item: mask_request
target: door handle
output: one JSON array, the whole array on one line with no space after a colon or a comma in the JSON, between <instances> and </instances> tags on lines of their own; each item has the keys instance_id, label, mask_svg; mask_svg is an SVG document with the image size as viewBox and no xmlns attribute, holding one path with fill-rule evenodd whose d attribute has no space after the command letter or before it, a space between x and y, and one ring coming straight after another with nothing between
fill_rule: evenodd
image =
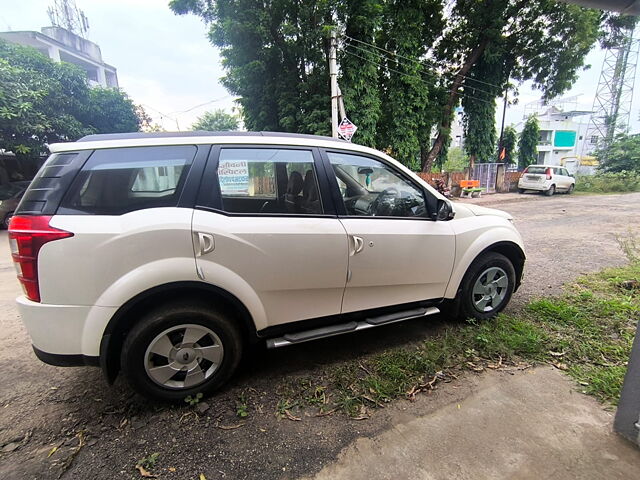
<instances>
[{"instance_id":1,"label":"door handle","mask_svg":"<svg viewBox=\"0 0 640 480\"><path fill-rule=\"evenodd\" d=\"M215 241L213 235L207 233L197 232L198 244L198 252L197 256L201 256L209 253L214 250L215 246Z\"/></svg>"},{"instance_id":2,"label":"door handle","mask_svg":"<svg viewBox=\"0 0 640 480\"><path fill-rule=\"evenodd\" d=\"M354 255L361 252L363 250L364 246L364 240L360 237L354 235L352 238L354 243L354 247L353 254Z\"/></svg>"}]
</instances>

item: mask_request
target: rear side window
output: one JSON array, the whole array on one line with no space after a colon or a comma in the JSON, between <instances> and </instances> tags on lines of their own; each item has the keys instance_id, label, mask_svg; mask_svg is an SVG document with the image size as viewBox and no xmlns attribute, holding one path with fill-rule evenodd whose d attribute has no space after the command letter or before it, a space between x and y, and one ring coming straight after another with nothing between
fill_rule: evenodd
<instances>
[{"instance_id":1,"label":"rear side window","mask_svg":"<svg viewBox=\"0 0 640 480\"><path fill-rule=\"evenodd\" d=\"M86 214L119 215L140 209L176 206L189 169L197 150L196 146L163 146L161 147L143 147L104 149L95 151L81 170L64 199L58 214Z\"/></svg>"}]
</instances>

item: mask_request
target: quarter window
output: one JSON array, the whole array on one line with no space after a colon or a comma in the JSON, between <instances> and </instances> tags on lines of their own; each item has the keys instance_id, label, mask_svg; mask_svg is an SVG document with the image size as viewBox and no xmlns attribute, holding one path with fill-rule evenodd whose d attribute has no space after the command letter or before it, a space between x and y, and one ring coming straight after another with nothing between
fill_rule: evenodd
<instances>
[{"instance_id":1,"label":"quarter window","mask_svg":"<svg viewBox=\"0 0 640 480\"><path fill-rule=\"evenodd\" d=\"M382 162L358 155L327 152L328 156L338 183L347 215L364 216L409 217L424 217L426 212L424 195L421 189L408 180L402 177Z\"/></svg>"},{"instance_id":2,"label":"quarter window","mask_svg":"<svg viewBox=\"0 0 640 480\"><path fill-rule=\"evenodd\" d=\"M221 150L217 171L223 210L232 213L260 214L265 213L292 214L323 214L316 173L312 152L308 150L265 148L225 148Z\"/></svg>"},{"instance_id":3,"label":"quarter window","mask_svg":"<svg viewBox=\"0 0 640 480\"><path fill-rule=\"evenodd\" d=\"M96 150L82 168L61 205L60 213L77 214L119 215L140 209L177 206L180 193L190 166L197 150L196 146L168 146L164 147L139 147Z\"/></svg>"}]
</instances>

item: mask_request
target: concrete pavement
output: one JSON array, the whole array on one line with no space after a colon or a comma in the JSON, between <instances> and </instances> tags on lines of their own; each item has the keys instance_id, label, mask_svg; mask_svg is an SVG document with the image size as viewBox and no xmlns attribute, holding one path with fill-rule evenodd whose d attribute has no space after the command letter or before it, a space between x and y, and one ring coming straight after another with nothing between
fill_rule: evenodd
<instances>
[{"instance_id":1,"label":"concrete pavement","mask_svg":"<svg viewBox=\"0 0 640 480\"><path fill-rule=\"evenodd\" d=\"M575 384L566 376L551 367L541 367L512 375L503 372L485 374L480 381L476 393L459 402L447 405L429 414L393 426L379 435L359 438L340 453L337 461L328 465L312 478L316 480L343 479L358 480L381 479L463 480L494 479L640 479L640 450L612 432L613 413L605 411L597 401L576 391Z\"/></svg>"}]
</instances>

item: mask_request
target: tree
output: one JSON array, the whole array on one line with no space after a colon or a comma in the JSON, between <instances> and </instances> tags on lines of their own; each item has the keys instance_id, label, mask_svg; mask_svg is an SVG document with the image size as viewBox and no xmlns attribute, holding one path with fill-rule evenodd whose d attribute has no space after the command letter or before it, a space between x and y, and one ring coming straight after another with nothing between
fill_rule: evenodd
<instances>
[{"instance_id":1,"label":"tree","mask_svg":"<svg viewBox=\"0 0 640 480\"><path fill-rule=\"evenodd\" d=\"M487 90L490 95L503 91L509 78L522 82L533 79L534 86L542 91L544 99L552 98L569 89L577 77L577 73L591 47L603 34L602 25L609 16L601 12L550 0L489 0L481 2L474 0L457 0L448 19L449 27L436 47L437 57L445 66L445 74L450 76L447 101L443 104L438 135L423 165L423 171L430 171L432 164L449 135L452 113L461 96L471 96L471 102L467 102L467 109L475 99L474 90ZM501 67L501 74L493 76L493 81L474 81L473 71L477 63L487 59L485 55L486 51L491 51L492 63ZM482 136L488 139L491 128L486 122L491 122L487 112L483 112ZM493 92L487 88L492 86L481 82L498 85L499 89Z\"/></svg>"},{"instance_id":2,"label":"tree","mask_svg":"<svg viewBox=\"0 0 640 480\"><path fill-rule=\"evenodd\" d=\"M503 133L502 146L505 150L505 156L503 162L505 163L512 164L516 163L516 149L518 141L517 131L511 126L506 126ZM498 156L500 153L498 151Z\"/></svg>"},{"instance_id":3,"label":"tree","mask_svg":"<svg viewBox=\"0 0 640 480\"><path fill-rule=\"evenodd\" d=\"M238 130L239 126L239 120L236 115L230 114L221 109L217 109L206 113L199 117L191 127L192 130L219 131L227 131Z\"/></svg>"},{"instance_id":4,"label":"tree","mask_svg":"<svg viewBox=\"0 0 640 480\"><path fill-rule=\"evenodd\" d=\"M178 14L192 13L201 17L210 25L209 37L212 43L220 48L224 66L227 72L221 81L229 91L238 96L243 110L244 123L249 130L262 130L325 134L331 134L330 113L328 99L327 32L325 27L333 23L335 5L331 1L307 2L288 0L272 0L267 8L261 0L222 0L205 2L194 0L172 0L169 4L171 9Z\"/></svg>"},{"instance_id":5,"label":"tree","mask_svg":"<svg viewBox=\"0 0 640 480\"><path fill-rule=\"evenodd\" d=\"M89 129L96 133L111 133L134 132L139 130L143 119L146 119L146 114L140 106L136 106L126 93L116 88L98 88L89 88L87 100L87 104L82 106L82 113L79 114L79 120Z\"/></svg>"},{"instance_id":6,"label":"tree","mask_svg":"<svg viewBox=\"0 0 640 480\"><path fill-rule=\"evenodd\" d=\"M430 171L435 159L444 160L449 139L454 110L464 98L470 154L485 160L493 156L495 144L495 100L512 80L518 83L531 80L547 99L566 91L574 81L588 51L602 35L605 23L616 31L624 22L607 22L616 16L552 0L322 0L311 2L296 0L273 0L267 3L256 0L170 0L170 6L176 14L197 14L210 26L209 37L220 48L226 73L222 83L233 93L240 96L245 124L249 130L268 130L323 134L330 133L330 116L327 31L334 29L340 34L340 83L348 116L360 127L354 141L391 152L407 165L414 166L418 157L423 171ZM432 146L432 131L437 125L437 136Z\"/></svg>"},{"instance_id":7,"label":"tree","mask_svg":"<svg viewBox=\"0 0 640 480\"><path fill-rule=\"evenodd\" d=\"M87 134L135 131L139 125L135 107L124 93L113 89L89 89L84 70L71 64L54 62L33 48L11 44L0 40L0 148L13 152L19 156L37 157L45 151L47 143L73 141Z\"/></svg>"},{"instance_id":8,"label":"tree","mask_svg":"<svg viewBox=\"0 0 640 480\"><path fill-rule=\"evenodd\" d=\"M600 149L594 152L596 157L600 160L599 170L606 172L620 172L625 171L634 172L640 175L640 134L634 135L620 135L615 138L606 151Z\"/></svg>"},{"instance_id":9,"label":"tree","mask_svg":"<svg viewBox=\"0 0 640 480\"><path fill-rule=\"evenodd\" d=\"M538 121L536 116L532 114L526 121L520 136L518 147L518 164L519 168L524 168L531 164L535 163L537 159L537 148L540 138Z\"/></svg>"}]
</instances>

